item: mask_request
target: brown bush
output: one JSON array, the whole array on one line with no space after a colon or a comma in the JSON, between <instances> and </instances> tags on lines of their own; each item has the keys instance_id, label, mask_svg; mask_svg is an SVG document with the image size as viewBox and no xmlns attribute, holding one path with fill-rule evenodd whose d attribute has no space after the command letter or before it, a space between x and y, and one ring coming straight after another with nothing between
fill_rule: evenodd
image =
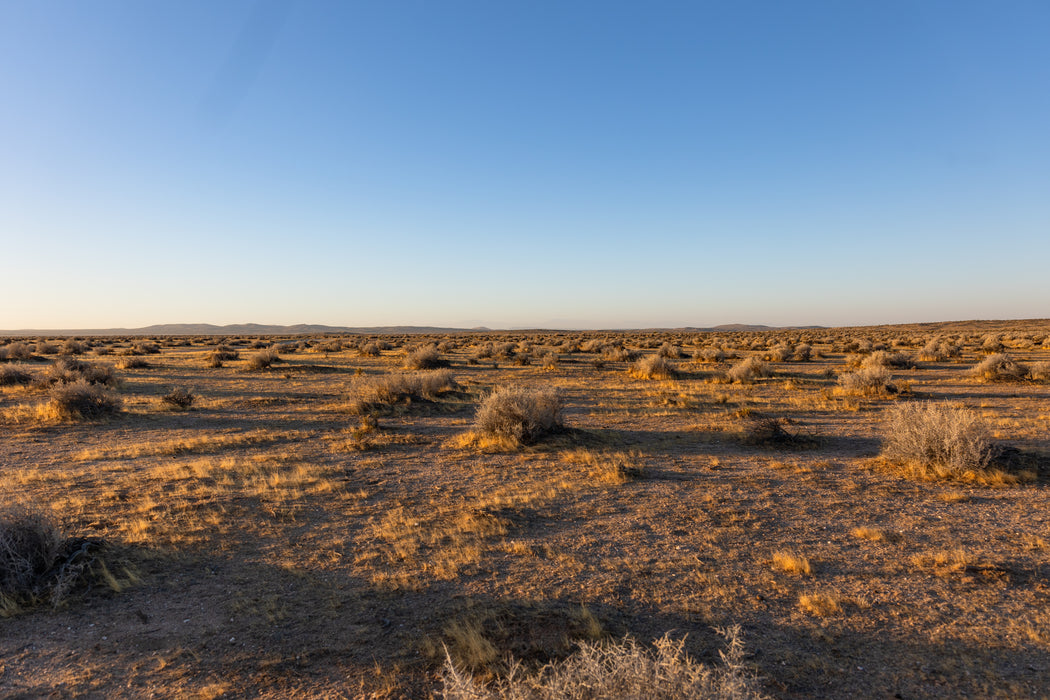
<instances>
[{"instance_id":1,"label":"brown bush","mask_svg":"<svg viewBox=\"0 0 1050 700\"><path fill-rule=\"evenodd\" d=\"M482 401L476 414L475 427L480 433L510 439L520 444L529 444L548 434L563 428L562 401L552 390L505 386L498 388Z\"/></svg>"},{"instance_id":2,"label":"brown bush","mask_svg":"<svg viewBox=\"0 0 1050 700\"><path fill-rule=\"evenodd\" d=\"M1029 371L1027 366L1012 359L1009 355L1000 353L990 355L970 370L970 375L980 380L988 382L1021 381L1025 379Z\"/></svg>"},{"instance_id":3,"label":"brown bush","mask_svg":"<svg viewBox=\"0 0 1050 700\"><path fill-rule=\"evenodd\" d=\"M351 413L362 414L417 400L432 400L443 394L459 388L450 370L443 371L430 371L413 374L391 374L376 376L364 376L355 378L351 385L347 399L347 408Z\"/></svg>"},{"instance_id":4,"label":"brown bush","mask_svg":"<svg viewBox=\"0 0 1050 700\"><path fill-rule=\"evenodd\" d=\"M448 361L443 358L440 352L435 345L428 345L416 349L407 355L404 364L404 369L419 370L438 369L449 365Z\"/></svg>"},{"instance_id":5,"label":"brown bush","mask_svg":"<svg viewBox=\"0 0 1050 700\"><path fill-rule=\"evenodd\" d=\"M122 404L120 398L111 393L99 384L94 384L82 379L73 382L54 384L49 393L49 400L44 407L44 416L62 420L97 419L119 412Z\"/></svg>"},{"instance_id":6,"label":"brown bush","mask_svg":"<svg viewBox=\"0 0 1050 700\"><path fill-rule=\"evenodd\" d=\"M907 465L917 474L939 478L965 478L984 472L988 469L994 453L989 431L975 412L964 407L949 404L917 403L897 405L888 411L884 423L882 453L887 459Z\"/></svg>"},{"instance_id":7,"label":"brown bush","mask_svg":"<svg viewBox=\"0 0 1050 700\"><path fill-rule=\"evenodd\" d=\"M33 376L24 366L18 365L5 365L0 367L0 386L29 385L33 380Z\"/></svg>"},{"instance_id":8,"label":"brown bush","mask_svg":"<svg viewBox=\"0 0 1050 700\"><path fill-rule=\"evenodd\" d=\"M757 378L771 376L772 372L763 361L754 356L749 356L729 369L726 373L727 379L733 382L742 383L749 383L753 381Z\"/></svg>"},{"instance_id":9,"label":"brown bush","mask_svg":"<svg viewBox=\"0 0 1050 700\"><path fill-rule=\"evenodd\" d=\"M664 356L658 355L651 355L643 358L634 363L629 370L629 374L634 377L641 379L658 379L667 380L674 379L679 375L673 363L669 362Z\"/></svg>"}]
</instances>

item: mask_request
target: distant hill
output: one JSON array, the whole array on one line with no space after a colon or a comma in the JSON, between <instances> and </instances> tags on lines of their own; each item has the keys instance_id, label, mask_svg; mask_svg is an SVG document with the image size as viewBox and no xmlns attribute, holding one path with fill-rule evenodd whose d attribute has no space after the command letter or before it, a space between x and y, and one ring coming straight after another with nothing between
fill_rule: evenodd
<instances>
[{"instance_id":1,"label":"distant hill","mask_svg":"<svg viewBox=\"0 0 1050 700\"><path fill-rule=\"evenodd\" d=\"M311 335L334 334L419 334L477 332L486 332L487 328L468 329L416 326L346 327L315 324L273 325L248 323L218 326L211 324L161 324L138 328L80 329L26 329L0 332L0 336L164 336L187 335L227 335L232 336L255 335Z\"/></svg>"}]
</instances>

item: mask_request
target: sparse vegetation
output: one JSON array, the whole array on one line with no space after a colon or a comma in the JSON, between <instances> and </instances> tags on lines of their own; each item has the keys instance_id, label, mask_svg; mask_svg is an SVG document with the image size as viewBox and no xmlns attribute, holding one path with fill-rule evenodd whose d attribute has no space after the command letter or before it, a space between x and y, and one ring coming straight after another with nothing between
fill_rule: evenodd
<instances>
[{"instance_id":1,"label":"sparse vegetation","mask_svg":"<svg viewBox=\"0 0 1050 700\"><path fill-rule=\"evenodd\" d=\"M727 380L737 383L750 383L759 378L771 376L772 372L764 362L755 356L749 356L731 367L726 373Z\"/></svg>"},{"instance_id":2,"label":"sparse vegetation","mask_svg":"<svg viewBox=\"0 0 1050 700\"><path fill-rule=\"evenodd\" d=\"M1050 633L1039 582L1050 550L1050 524L1038 515L1050 508L1045 370L1050 321L1015 323L972 322L888 328L719 331L396 333L334 338L293 336L84 338L85 357L42 353L48 338L12 338L30 352L29 360L0 362L0 377L20 371L21 379L0 388L0 431L4 432L0 500L44 504L62 530L110 544L81 556L95 560L69 593L52 598L49 583L68 560L63 548L35 593L6 598L0 647L0 693L19 696L145 694L197 696L431 697L442 694L445 649L468 692L497 698L512 678L524 694L577 660L584 645L619 646L627 633L650 641L669 629L691 658L720 673L713 625L732 619L755 631L745 663L751 691L790 696L858 697L885 687L904 696L1035 697ZM889 445L911 431L936 433L921 414L891 420L896 409L925 407L911 396L937 398L930 405L967 411L981 439L958 440L971 451L950 449L965 420L913 450ZM97 421L52 409L50 393L72 386L115 397L123 405L116 419ZM511 410L493 411L504 431L482 432L480 408L494 386L551 397L530 420ZM1024 380L976 382L970 374L990 333L1025 368ZM626 358L658 357L665 345L707 362L662 358L681 372L674 382L635 380ZM208 369L210 353L241 351L226 365L243 369L252 353L277 348L292 352L279 372ZM838 377L868 369L885 372L898 392L846 393ZM456 370L401 371L407 352L428 346ZM734 382L722 372L747 357L777 368L775 376ZM897 364L893 355L918 358L934 339L950 348L946 359ZM199 396L188 411L170 411L164 397L171 386ZM112 362L148 358L148 368L115 371L93 356L112 351ZM146 585L125 587L128 560L146 577ZM146 356L126 353L146 344L160 349Z\"/></svg>"},{"instance_id":3,"label":"sparse vegetation","mask_svg":"<svg viewBox=\"0 0 1050 700\"><path fill-rule=\"evenodd\" d=\"M650 355L640 359L631 366L630 371L631 376L641 379L654 379L669 380L677 378L678 372L672 363L667 360L665 356L659 355Z\"/></svg>"},{"instance_id":4,"label":"sparse vegetation","mask_svg":"<svg viewBox=\"0 0 1050 700\"><path fill-rule=\"evenodd\" d=\"M684 640L674 640L667 635L655 641L650 652L629 637L619 642L584 642L576 653L563 661L550 663L531 675L520 665L512 665L507 678L487 685L474 679L468 671L458 669L448 656L443 673L443 697L452 700L682 700L694 698L709 698L713 700L740 700L764 697L754 677L745 669L739 627L723 631L727 639L727 648L721 652L723 667L709 667L695 661L684 652Z\"/></svg>"},{"instance_id":5,"label":"sparse vegetation","mask_svg":"<svg viewBox=\"0 0 1050 700\"><path fill-rule=\"evenodd\" d=\"M564 427L561 400L554 391L519 387L505 386L498 388L483 400L478 409L475 421L476 430L480 433L511 440L520 444L529 444Z\"/></svg>"}]
</instances>

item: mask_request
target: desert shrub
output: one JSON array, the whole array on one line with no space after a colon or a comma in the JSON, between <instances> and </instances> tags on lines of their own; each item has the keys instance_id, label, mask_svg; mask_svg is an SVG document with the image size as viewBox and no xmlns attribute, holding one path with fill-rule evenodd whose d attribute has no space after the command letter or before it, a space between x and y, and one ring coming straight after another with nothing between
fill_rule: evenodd
<instances>
[{"instance_id":1,"label":"desert shrub","mask_svg":"<svg viewBox=\"0 0 1050 700\"><path fill-rule=\"evenodd\" d=\"M618 643L582 642L578 651L566 659L549 663L531 675L520 664L514 663L506 677L486 685L474 679L470 672L457 669L448 654L442 675L444 699L449 700L680 700L700 698L715 700L742 700L762 698L757 681L743 666L744 653L739 627L719 631L727 638L727 648L720 653L724 666L710 667L695 661L684 652L684 639L675 641L667 635L655 641L651 652L628 637Z\"/></svg>"},{"instance_id":2,"label":"desert shrub","mask_svg":"<svg viewBox=\"0 0 1050 700\"><path fill-rule=\"evenodd\" d=\"M548 434L563 428L562 402L553 390L503 386L497 389L482 401L476 414L475 427L480 433L513 440L521 444L529 444Z\"/></svg>"},{"instance_id":3,"label":"desert shrub","mask_svg":"<svg viewBox=\"0 0 1050 700\"><path fill-rule=\"evenodd\" d=\"M118 368L123 370L149 368L150 364L144 358L137 356L126 356L119 359L117 363Z\"/></svg>"},{"instance_id":4,"label":"desert shrub","mask_svg":"<svg viewBox=\"0 0 1050 700\"><path fill-rule=\"evenodd\" d=\"M33 376L24 366L18 365L4 365L0 367L0 386L28 385L33 381Z\"/></svg>"},{"instance_id":5,"label":"desert shrub","mask_svg":"<svg viewBox=\"0 0 1050 700\"><path fill-rule=\"evenodd\" d=\"M960 347L946 340L938 338L934 338L927 342L919 352L919 359L928 362L942 362L954 357L958 357L962 351Z\"/></svg>"},{"instance_id":6,"label":"desert shrub","mask_svg":"<svg viewBox=\"0 0 1050 700\"><path fill-rule=\"evenodd\" d=\"M975 412L964 407L943 403L916 403L898 405L889 410L884 421L882 455L888 459L906 465L919 475L940 478L970 478L987 470L995 451L987 428Z\"/></svg>"},{"instance_id":7,"label":"desert shrub","mask_svg":"<svg viewBox=\"0 0 1050 700\"><path fill-rule=\"evenodd\" d=\"M321 352L326 354L331 353L336 353L342 351L343 347L342 341L338 340L330 340L316 345L314 349L318 352Z\"/></svg>"},{"instance_id":8,"label":"desert shrub","mask_svg":"<svg viewBox=\"0 0 1050 700\"><path fill-rule=\"evenodd\" d=\"M450 370L412 374L393 374L355 377L350 387L347 399L347 408L351 413L364 414L398 404L408 403L415 400L432 400L447 392L459 388Z\"/></svg>"},{"instance_id":9,"label":"desert shrub","mask_svg":"<svg viewBox=\"0 0 1050 700\"><path fill-rule=\"evenodd\" d=\"M116 380L112 367L105 365L96 365L69 357L58 359L48 370L43 381L48 384L73 383L82 381L92 384L114 384Z\"/></svg>"},{"instance_id":10,"label":"desert shrub","mask_svg":"<svg viewBox=\"0 0 1050 700\"><path fill-rule=\"evenodd\" d=\"M58 383L51 387L48 401L42 409L45 417L63 420L97 419L119 412L122 404L120 398L108 391L102 386L83 379L68 383Z\"/></svg>"},{"instance_id":11,"label":"desert shrub","mask_svg":"<svg viewBox=\"0 0 1050 700\"><path fill-rule=\"evenodd\" d=\"M875 350L864 358L860 366L863 368L873 368L882 367L902 369L914 368L916 366L914 361L911 357L904 353L893 353L882 350Z\"/></svg>"},{"instance_id":12,"label":"desert shrub","mask_svg":"<svg viewBox=\"0 0 1050 700\"><path fill-rule=\"evenodd\" d=\"M222 367L224 362L229 361L236 360L240 357L239 352L224 344L221 344L214 348L206 357L206 366L214 368Z\"/></svg>"},{"instance_id":13,"label":"desert shrub","mask_svg":"<svg viewBox=\"0 0 1050 700\"><path fill-rule=\"evenodd\" d=\"M281 361L278 351L273 347L268 347L249 357L246 368L251 371L256 371L269 368L275 363Z\"/></svg>"},{"instance_id":14,"label":"desert shrub","mask_svg":"<svg viewBox=\"0 0 1050 700\"><path fill-rule=\"evenodd\" d=\"M1009 355L1000 353L990 355L970 370L970 376L986 382L1019 381L1024 380L1029 371L1027 366L1012 359Z\"/></svg>"},{"instance_id":15,"label":"desert shrub","mask_svg":"<svg viewBox=\"0 0 1050 700\"><path fill-rule=\"evenodd\" d=\"M1031 364L1029 371L1029 375L1031 379L1038 381L1046 381L1050 380L1050 362L1045 361L1041 361Z\"/></svg>"},{"instance_id":16,"label":"desert shrub","mask_svg":"<svg viewBox=\"0 0 1050 700\"><path fill-rule=\"evenodd\" d=\"M4 346L0 346L0 361L22 361L31 359L32 355L32 350L30 346L25 343L17 341Z\"/></svg>"},{"instance_id":17,"label":"desert shrub","mask_svg":"<svg viewBox=\"0 0 1050 700\"><path fill-rule=\"evenodd\" d=\"M48 342L42 342L36 344L36 353L43 355L48 355L57 354L59 351L59 346L56 344Z\"/></svg>"},{"instance_id":18,"label":"desert shrub","mask_svg":"<svg viewBox=\"0 0 1050 700\"><path fill-rule=\"evenodd\" d=\"M782 448L803 447L815 443L815 439L790 428L790 423L787 419L751 412L741 416L742 424L739 434L739 438L744 444L776 448Z\"/></svg>"},{"instance_id":19,"label":"desert shrub","mask_svg":"<svg viewBox=\"0 0 1050 700\"><path fill-rule=\"evenodd\" d=\"M637 358L637 353L618 345L606 345L600 351L600 356L603 361L610 362L630 362Z\"/></svg>"},{"instance_id":20,"label":"desert shrub","mask_svg":"<svg viewBox=\"0 0 1050 700\"><path fill-rule=\"evenodd\" d=\"M81 342L74 339L70 339L65 342L60 349L60 353L64 355L80 355L86 353L86 346Z\"/></svg>"},{"instance_id":21,"label":"desert shrub","mask_svg":"<svg viewBox=\"0 0 1050 700\"><path fill-rule=\"evenodd\" d=\"M694 360L698 362L711 363L720 363L726 360L726 352L720 348L714 347L705 347L697 350L694 354Z\"/></svg>"},{"instance_id":22,"label":"desert shrub","mask_svg":"<svg viewBox=\"0 0 1050 700\"><path fill-rule=\"evenodd\" d=\"M664 342L657 350L657 356L670 359L680 359L683 355L681 350L668 342Z\"/></svg>"},{"instance_id":23,"label":"desert shrub","mask_svg":"<svg viewBox=\"0 0 1050 700\"><path fill-rule=\"evenodd\" d=\"M95 555L102 547L102 541L66 537L52 517L40 511L23 508L8 508L0 513L0 616L11 615L24 606L42 603L58 606L78 583L87 577L96 561Z\"/></svg>"},{"instance_id":24,"label":"desert shrub","mask_svg":"<svg viewBox=\"0 0 1050 700\"><path fill-rule=\"evenodd\" d=\"M1006 348L1005 344L1002 341L1002 336L999 334L988 334L981 339L980 351L989 354L995 354L1002 353Z\"/></svg>"},{"instance_id":25,"label":"desert shrub","mask_svg":"<svg viewBox=\"0 0 1050 700\"><path fill-rule=\"evenodd\" d=\"M879 365L864 367L855 372L845 373L839 376L838 383L841 391L846 394L853 395L868 395L868 396L897 393L898 389L891 381L892 375L886 367Z\"/></svg>"},{"instance_id":26,"label":"desert shrub","mask_svg":"<svg viewBox=\"0 0 1050 700\"><path fill-rule=\"evenodd\" d=\"M813 351L810 345L805 343L801 343L794 348L793 355L794 355L793 359L798 362L807 362L811 360L813 355Z\"/></svg>"},{"instance_id":27,"label":"desert shrub","mask_svg":"<svg viewBox=\"0 0 1050 700\"><path fill-rule=\"evenodd\" d=\"M552 370L557 368L558 364L558 355L553 352L546 352L541 358L541 367L546 370Z\"/></svg>"},{"instance_id":28,"label":"desert shrub","mask_svg":"<svg viewBox=\"0 0 1050 700\"><path fill-rule=\"evenodd\" d=\"M772 373L764 362L755 356L750 356L731 367L726 373L727 379L733 382L740 383L749 383L758 378L771 376Z\"/></svg>"},{"instance_id":29,"label":"desert shrub","mask_svg":"<svg viewBox=\"0 0 1050 700\"><path fill-rule=\"evenodd\" d=\"M766 360L774 362L786 362L793 358L793 349L788 344L777 344L766 356Z\"/></svg>"},{"instance_id":30,"label":"desert shrub","mask_svg":"<svg viewBox=\"0 0 1050 700\"><path fill-rule=\"evenodd\" d=\"M161 349L158 345L145 341L141 341L134 344L132 348L133 353L137 355L143 355L160 354Z\"/></svg>"},{"instance_id":31,"label":"desert shrub","mask_svg":"<svg viewBox=\"0 0 1050 700\"><path fill-rule=\"evenodd\" d=\"M435 369L449 366L448 361L443 358L440 352L435 345L431 344L419 348L407 354L404 364L404 369L415 370L420 370Z\"/></svg>"},{"instance_id":32,"label":"desert shrub","mask_svg":"<svg viewBox=\"0 0 1050 700\"><path fill-rule=\"evenodd\" d=\"M175 409L182 410L187 410L192 406L197 397L189 390L184 387L173 387L170 392L162 397L162 402L167 405Z\"/></svg>"},{"instance_id":33,"label":"desert shrub","mask_svg":"<svg viewBox=\"0 0 1050 700\"><path fill-rule=\"evenodd\" d=\"M677 377L678 373L673 364L663 356L657 354L644 357L640 359L631 366L629 372L631 376L641 379L656 379L669 380Z\"/></svg>"}]
</instances>

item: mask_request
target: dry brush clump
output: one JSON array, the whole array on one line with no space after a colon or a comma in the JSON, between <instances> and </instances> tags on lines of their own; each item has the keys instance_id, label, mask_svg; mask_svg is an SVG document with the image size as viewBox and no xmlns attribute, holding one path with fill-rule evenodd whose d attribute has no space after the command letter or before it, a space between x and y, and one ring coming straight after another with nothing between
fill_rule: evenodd
<instances>
[{"instance_id":1,"label":"dry brush clump","mask_svg":"<svg viewBox=\"0 0 1050 700\"><path fill-rule=\"evenodd\" d=\"M276 347L269 347L261 350L248 358L246 369L250 371L257 371L269 368L274 364L282 361Z\"/></svg>"},{"instance_id":2,"label":"dry brush clump","mask_svg":"<svg viewBox=\"0 0 1050 700\"><path fill-rule=\"evenodd\" d=\"M380 410L388 409L395 405L406 404L419 400L433 400L445 393L455 390L458 386L451 371L389 374L376 376L362 376L354 379L349 389L347 401L347 410L352 413L361 415Z\"/></svg>"},{"instance_id":3,"label":"dry brush clump","mask_svg":"<svg viewBox=\"0 0 1050 700\"><path fill-rule=\"evenodd\" d=\"M122 406L122 399L99 384L94 384L82 379L72 382L55 384L49 391L49 400L38 409L39 417L48 420L90 420L99 419L119 413Z\"/></svg>"},{"instance_id":4,"label":"dry brush clump","mask_svg":"<svg viewBox=\"0 0 1050 700\"><path fill-rule=\"evenodd\" d=\"M772 371L762 360L755 356L750 356L731 367L726 373L726 378L730 381L736 383L750 383L759 378L772 376Z\"/></svg>"},{"instance_id":5,"label":"dry brush clump","mask_svg":"<svg viewBox=\"0 0 1050 700\"><path fill-rule=\"evenodd\" d=\"M843 373L838 380L839 390L843 393L849 395L877 396L894 394L898 393L898 388L892 381L892 375L885 366L877 365L864 367L854 372Z\"/></svg>"},{"instance_id":6,"label":"dry brush clump","mask_svg":"<svg viewBox=\"0 0 1050 700\"><path fill-rule=\"evenodd\" d=\"M657 354L644 357L632 364L629 370L629 374L634 378L651 380L655 379L664 380L670 380L678 377L678 372L673 363L668 360L665 356Z\"/></svg>"},{"instance_id":7,"label":"dry brush clump","mask_svg":"<svg viewBox=\"0 0 1050 700\"><path fill-rule=\"evenodd\" d=\"M738 626L720 631L727 639L727 647L720 652L723 665L715 668L695 661L684 651L684 639L674 640L668 635L654 641L653 650L648 650L629 637L619 642L582 642L577 652L562 661L551 662L530 675L519 663L514 663L505 677L488 684L480 683L468 671L458 670L448 654L442 676L443 684L442 697L451 700L681 700L701 698L715 700L739 700L763 698L756 679L743 665L744 652Z\"/></svg>"},{"instance_id":8,"label":"dry brush clump","mask_svg":"<svg viewBox=\"0 0 1050 700\"><path fill-rule=\"evenodd\" d=\"M1029 375L1029 368L1024 364L1016 361L1007 354L998 353L990 355L970 370L970 376L982 381L991 382L1023 381Z\"/></svg>"},{"instance_id":9,"label":"dry brush clump","mask_svg":"<svg viewBox=\"0 0 1050 700\"><path fill-rule=\"evenodd\" d=\"M449 366L449 362L445 360L436 345L431 344L415 349L407 354L404 363L404 369L413 370L425 370L441 368Z\"/></svg>"},{"instance_id":10,"label":"dry brush clump","mask_svg":"<svg viewBox=\"0 0 1050 700\"><path fill-rule=\"evenodd\" d=\"M32 358L32 350L30 346L20 341L17 341L0 347L0 362L13 361L24 361Z\"/></svg>"},{"instance_id":11,"label":"dry brush clump","mask_svg":"<svg viewBox=\"0 0 1050 700\"><path fill-rule=\"evenodd\" d=\"M563 407L560 397L553 390L522 387L503 386L498 388L480 403L475 420L475 430L480 434L511 441L517 444L532 444L546 435L562 430L564 426L562 411Z\"/></svg>"},{"instance_id":12,"label":"dry brush clump","mask_svg":"<svg viewBox=\"0 0 1050 700\"><path fill-rule=\"evenodd\" d=\"M60 359L50 366L42 379L44 385L52 385L66 383L84 382L92 384L112 385L116 383L116 377L111 366L93 364L70 357Z\"/></svg>"},{"instance_id":13,"label":"dry brush clump","mask_svg":"<svg viewBox=\"0 0 1050 700\"><path fill-rule=\"evenodd\" d=\"M89 573L96 561L95 554L101 547L101 541L66 538L53 518L40 511L21 508L10 508L0 513L0 616L9 616L28 606L47 602L56 607Z\"/></svg>"},{"instance_id":14,"label":"dry brush clump","mask_svg":"<svg viewBox=\"0 0 1050 700\"><path fill-rule=\"evenodd\" d=\"M185 387L173 387L169 392L161 398L162 403L174 410L186 410L190 409L198 397Z\"/></svg>"},{"instance_id":15,"label":"dry brush clump","mask_svg":"<svg viewBox=\"0 0 1050 700\"><path fill-rule=\"evenodd\" d=\"M33 375L25 366L19 365L4 365L0 367L0 386L6 386L27 385L33 382Z\"/></svg>"},{"instance_id":16,"label":"dry brush clump","mask_svg":"<svg viewBox=\"0 0 1050 700\"><path fill-rule=\"evenodd\" d=\"M946 403L915 403L895 406L887 412L883 427L882 456L899 465L910 475L922 478L1002 483L1016 480L995 467L995 459L1004 451L992 441L989 429L975 412L965 407Z\"/></svg>"}]
</instances>

